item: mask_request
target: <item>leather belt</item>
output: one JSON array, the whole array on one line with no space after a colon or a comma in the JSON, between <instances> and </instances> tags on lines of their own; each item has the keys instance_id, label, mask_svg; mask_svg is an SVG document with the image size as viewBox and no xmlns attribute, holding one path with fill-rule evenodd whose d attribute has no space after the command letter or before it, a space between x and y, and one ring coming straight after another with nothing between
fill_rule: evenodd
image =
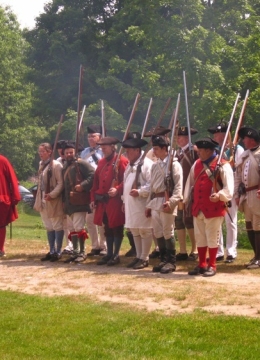
<instances>
[{"instance_id":1,"label":"leather belt","mask_svg":"<svg viewBox=\"0 0 260 360\"><path fill-rule=\"evenodd\" d=\"M152 192L151 199L165 197L165 192L162 192L158 193L153 193Z\"/></svg>"},{"instance_id":2,"label":"leather belt","mask_svg":"<svg viewBox=\"0 0 260 360\"><path fill-rule=\"evenodd\" d=\"M248 192L252 190L254 190L258 189L258 185L254 185L256 186L253 186L245 188L245 191Z\"/></svg>"}]
</instances>

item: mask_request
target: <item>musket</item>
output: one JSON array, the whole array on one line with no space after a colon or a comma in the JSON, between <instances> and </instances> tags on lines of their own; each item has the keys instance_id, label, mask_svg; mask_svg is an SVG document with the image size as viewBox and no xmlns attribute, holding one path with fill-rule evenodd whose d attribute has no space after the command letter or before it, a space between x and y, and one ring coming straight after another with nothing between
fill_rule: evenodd
<instances>
[{"instance_id":1,"label":"musket","mask_svg":"<svg viewBox=\"0 0 260 360\"><path fill-rule=\"evenodd\" d=\"M173 117L173 122L171 138L169 151L168 153L168 157L166 165L165 180L166 189L165 192L165 201L169 201L170 196L174 186L172 176L172 167L173 159L175 155L177 142L176 140L178 132L178 119L177 121L179 111L180 103L180 94L178 94L176 105L175 109L174 109L172 117Z\"/></svg>"},{"instance_id":2,"label":"musket","mask_svg":"<svg viewBox=\"0 0 260 360\"><path fill-rule=\"evenodd\" d=\"M222 158L226 147L227 140L229 136L229 134L233 120L237 106L238 102L240 98L240 94L238 92L237 96L233 109L228 125L225 136L223 142L218 159L216 169L218 169L221 163Z\"/></svg>"},{"instance_id":3,"label":"musket","mask_svg":"<svg viewBox=\"0 0 260 360\"><path fill-rule=\"evenodd\" d=\"M132 124L135 112L140 98L140 94L138 92L136 96L136 97L131 113L128 123L122 142L126 140L128 135L131 124ZM111 187L115 187L117 185L118 181L118 170L120 158L123 150L123 149L122 145L119 151L113 168L114 170L114 179L113 179Z\"/></svg>"},{"instance_id":4,"label":"musket","mask_svg":"<svg viewBox=\"0 0 260 360\"><path fill-rule=\"evenodd\" d=\"M235 132L234 137L232 142L233 146L236 146L238 142L238 134L239 130L242 125L243 119L244 119L244 115L248 99L249 95L249 90L247 90L243 104L240 114L239 118Z\"/></svg>"},{"instance_id":5,"label":"musket","mask_svg":"<svg viewBox=\"0 0 260 360\"><path fill-rule=\"evenodd\" d=\"M105 101L101 100L101 112L102 128L102 137L105 137L105 115L104 102Z\"/></svg>"},{"instance_id":6,"label":"musket","mask_svg":"<svg viewBox=\"0 0 260 360\"><path fill-rule=\"evenodd\" d=\"M135 179L132 185L132 189L136 189L138 188L138 184L139 176L141 172L141 168L143 164L144 159L146 155L146 154L145 150L137 166L136 172ZM150 114L152 106L153 100L151 97L148 107L148 108L145 119L141 135L141 140L142 138L143 140L146 129Z\"/></svg>"},{"instance_id":7,"label":"musket","mask_svg":"<svg viewBox=\"0 0 260 360\"><path fill-rule=\"evenodd\" d=\"M47 174L47 181L46 190L46 194L49 194L50 192L50 181L52 174L52 168L55 152L61 129L62 124L64 117L64 115L62 114L59 121L58 126L58 127L57 131L53 148L48 167Z\"/></svg>"},{"instance_id":8,"label":"musket","mask_svg":"<svg viewBox=\"0 0 260 360\"><path fill-rule=\"evenodd\" d=\"M78 95L77 112L77 117L76 130L76 134L75 151L76 156L78 152L79 138L79 127L81 115L80 117L81 106L82 92L83 77L84 69L82 65L80 65L79 83L78 91Z\"/></svg>"},{"instance_id":9,"label":"musket","mask_svg":"<svg viewBox=\"0 0 260 360\"><path fill-rule=\"evenodd\" d=\"M78 135L80 132L83 120L86 108L86 106L85 104L82 110L80 119L78 129L78 133L77 131Z\"/></svg>"},{"instance_id":10,"label":"musket","mask_svg":"<svg viewBox=\"0 0 260 360\"><path fill-rule=\"evenodd\" d=\"M184 70L183 73L184 88L185 100L186 113L187 123L188 134L189 142L189 149L192 159L193 161L194 159L194 151L192 145L191 137L190 122L189 117L188 100L187 91L186 78L186 74Z\"/></svg>"}]
</instances>

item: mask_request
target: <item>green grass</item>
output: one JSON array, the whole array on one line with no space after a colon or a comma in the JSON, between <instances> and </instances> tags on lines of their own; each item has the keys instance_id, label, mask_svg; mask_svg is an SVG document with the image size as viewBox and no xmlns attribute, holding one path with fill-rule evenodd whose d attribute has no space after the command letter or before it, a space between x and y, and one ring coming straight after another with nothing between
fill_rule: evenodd
<instances>
[{"instance_id":1,"label":"green grass","mask_svg":"<svg viewBox=\"0 0 260 360\"><path fill-rule=\"evenodd\" d=\"M240 317L210 315L205 312L197 311L191 315L186 315L167 316L156 313L149 313L130 310L125 306L103 303L93 303L82 297L41 297L0 291L0 301L2 305L0 312L1 319L0 326L0 347L1 359L94 359L189 359L257 359L259 355L259 320Z\"/></svg>"}]
</instances>

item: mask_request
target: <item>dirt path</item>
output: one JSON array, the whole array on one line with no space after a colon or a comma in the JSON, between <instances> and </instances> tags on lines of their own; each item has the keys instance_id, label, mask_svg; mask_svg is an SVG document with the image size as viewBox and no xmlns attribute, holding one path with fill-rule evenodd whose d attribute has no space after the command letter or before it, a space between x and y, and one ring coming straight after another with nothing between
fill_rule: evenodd
<instances>
[{"instance_id":1,"label":"dirt path","mask_svg":"<svg viewBox=\"0 0 260 360\"><path fill-rule=\"evenodd\" d=\"M39 257L20 257L0 260L0 289L17 291L29 294L39 294L47 296L83 295L92 300L127 304L134 308L144 309L148 311L160 311L166 314L178 313L189 313L197 309L202 309L207 311L230 315L242 315L260 318L260 272L255 273L242 268L236 273L218 271L217 275L211 278L195 277L188 276L185 268L181 267L174 273L166 275L152 273L151 266L143 270L135 271L124 267L128 260L123 259L123 263L115 267L97 266L94 259L88 260L82 264L71 264L43 262L39 261Z\"/></svg>"}]
</instances>

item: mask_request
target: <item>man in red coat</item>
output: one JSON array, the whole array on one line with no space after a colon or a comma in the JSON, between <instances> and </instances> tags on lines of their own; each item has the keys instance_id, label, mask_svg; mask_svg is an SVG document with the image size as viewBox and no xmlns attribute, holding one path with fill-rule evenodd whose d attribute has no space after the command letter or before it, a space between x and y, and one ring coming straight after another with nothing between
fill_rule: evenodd
<instances>
[{"instance_id":1,"label":"man in red coat","mask_svg":"<svg viewBox=\"0 0 260 360\"><path fill-rule=\"evenodd\" d=\"M21 200L20 195L18 187L18 181L16 175L12 166L8 160L4 156L0 155L0 215L0 257L5 256L4 246L6 234L6 226L18 218L18 214L15 205Z\"/></svg>"},{"instance_id":2,"label":"man in red coat","mask_svg":"<svg viewBox=\"0 0 260 360\"><path fill-rule=\"evenodd\" d=\"M229 163L225 161L221 161L218 173L215 173L218 157L215 150L219 144L210 138L204 138L195 142L198 149L198 154L199 158L192 167L185 188L184 199L186 204L188 198L187 194L191 192L189 190L193 185L194 193L192 207L192 213L194 221L194 225L195 239L197 244L199 259L199 266L189 272L189 275L202 275L207 277L216 275L216 258L221 231L221 227L226 211L226 203L232 199L234 188L234 182L233 171ZM206 261L207 251L209 252L209 262Z\"/></svg>"},{"instance_id":3,"label":"man in red coat","mask_svg":"<svg viewBox=\"0 0 260 360\"><path fill-rule=\"evenodd\" d=\"M101 146L104 157L99 160L97 168L95 172L93 186L91 192L91 205L92 209L95 209L94 220L94 224L101 226L103 222L105 226L105 234L107 245L107 255L97 262L98 265L102 265L106 264L110 266L116 265L120 262L119 253L123 238L123 234L125 219L124 214L122 211L122 203L121 196L123 193L123 183L124 171L129 161L123 156L121 156L118 162L118 167L114 170L117 157L115 145L120 141L113 137L103 137L97 144ZM114 181L115 173L117 173L117 177L116 182Z\"/></svg>"}]
</instances>

